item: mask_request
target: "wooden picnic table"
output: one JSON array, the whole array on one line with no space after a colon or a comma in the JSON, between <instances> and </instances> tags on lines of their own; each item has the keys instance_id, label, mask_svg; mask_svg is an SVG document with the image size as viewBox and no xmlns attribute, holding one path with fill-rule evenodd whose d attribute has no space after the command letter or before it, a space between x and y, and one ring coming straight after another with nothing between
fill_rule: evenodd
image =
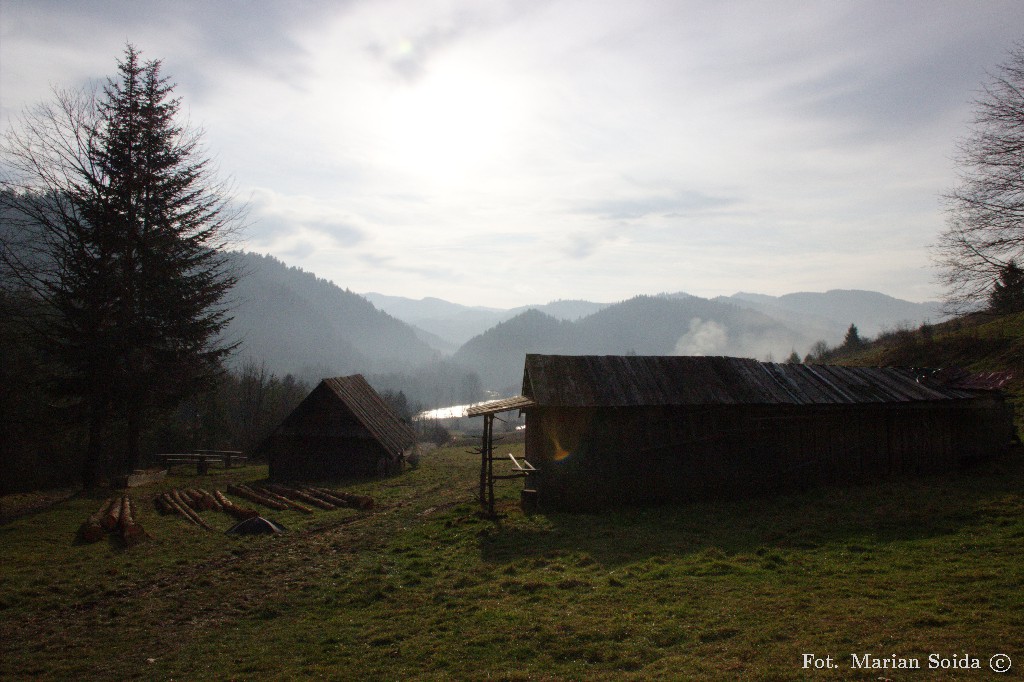
<instances>
[{"instance_id":1,"label":"wooden picnic table","mask_svg":"<svg viewBox=\"0 0 1024 682\"><path fill-rule=\"evenodd\" d=\"M248 458L240 451L193 450L189 452L179 453L162 453L155 456L157 460L164 466L171 466L177 464L195 464L200 475L205 474L211 465L220 464L229 469L234 465L244 465Z\"/></svg>"}]
</instances>

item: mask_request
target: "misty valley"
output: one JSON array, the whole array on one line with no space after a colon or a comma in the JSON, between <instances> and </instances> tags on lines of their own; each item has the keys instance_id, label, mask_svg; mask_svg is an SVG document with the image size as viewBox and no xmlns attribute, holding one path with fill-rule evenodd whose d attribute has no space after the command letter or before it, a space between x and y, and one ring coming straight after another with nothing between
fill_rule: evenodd
<instances>
[{"instance_id":1,"label":"misty valley","mask_svg":"<svg viewBox=\"0 0 1024 682\"><path fill-rule=\"evenodd\" d=\"M415 410L458 405L519 392L525 353L584 355L725 355L783 362L794 353L803 359L816 343L838 344L852 323L866 336L941 320L940 304L912 303L869 291L835 291L774 296L742 293L710 300L681 293L637 297L617 303L562 301L510 309L465 306L434 298L415 300L376 293L361 295L269 256L238 252L229 254L237 270L245 273L232 293L232 320L224 337L241 343L231 362L236 369L253 360L279 376L292 375L313 385L323 377L362 373L378 391L402 392Z\"/></svg>"}]
</instances>

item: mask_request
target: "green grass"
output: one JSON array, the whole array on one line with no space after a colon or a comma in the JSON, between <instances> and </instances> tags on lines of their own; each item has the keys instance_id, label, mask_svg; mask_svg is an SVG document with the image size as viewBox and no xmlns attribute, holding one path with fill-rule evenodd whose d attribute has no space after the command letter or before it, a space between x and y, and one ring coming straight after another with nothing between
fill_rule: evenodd
<instances>
[{"instance_id":1,"label":"green grass","mask_svg":"<svg viewBox=\"0 0 1024 682\"><path fill-rule=\"evenodd\" d=\"M310 515L265 512L291 529L280 537L240 538L201 531L174 517L159 517L148 501L156 489L139 490L140 520L157 540L126 550L115 542L75 545L75 528L99 505L100 497L78 497L0 527L0 679L535 679L879 679L880 672L849 670L849 653L909 656L970 653L986 664L993 653L1010 654L1016 665L1005 678L1019 678L1024 663L1024 458L1015 454L964 474L905 480L777 498L580 514L522 515L515 482L500 483L502 521L483 520L473 499L478 463L461 449L447 449L426 455L420 467L393 478L346 485L344 489L374 496L379 506L370 513L341 510ZM252 467L198 479L208 489L227 485L222 479L259 480L266 469ZM843 667L818 673L800 668L803 653L830 655ZM206 512L203 517L222 530L232 523L226 515ZM923 670L901 679L942 679L943 671ZM988 679L985 673L945 672L949 678ZM193 479L182 476L166 485L186 485Z\"/></svg>"}]
</instances>

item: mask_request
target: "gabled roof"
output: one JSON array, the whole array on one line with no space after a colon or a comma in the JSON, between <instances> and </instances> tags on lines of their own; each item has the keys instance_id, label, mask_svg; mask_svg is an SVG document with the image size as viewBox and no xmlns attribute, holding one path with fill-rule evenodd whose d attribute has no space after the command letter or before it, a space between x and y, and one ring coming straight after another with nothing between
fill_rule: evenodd
<instances>
[{"instance_id":1,"label":"gabled roof","mask_svg":"<svg viewBox=\"0 0 1024 682\"><path fill-rule=\"evenodd\" d=\"M570 356L530 354L526 356L522 394L542 406L589 407L774 404L809 405L901 402L963 399L977 396L977 392L944 381L932 371L908 368L849 367L832 365L778 364L742 358L669 356Z\"/></svg>"},{"instance_id":2,"label":"gabled roof","mask_svg":"<svg viewBox=\"0 0 1024 682\"><path fill-rule=\"evenodd\" d=\"M341 400L348 409L389 452L401 452L415 442L415 435L411 428L399 419L381 397L368 383L361 374L325 379L320 383Z\"/></svg>"}]
</instances>

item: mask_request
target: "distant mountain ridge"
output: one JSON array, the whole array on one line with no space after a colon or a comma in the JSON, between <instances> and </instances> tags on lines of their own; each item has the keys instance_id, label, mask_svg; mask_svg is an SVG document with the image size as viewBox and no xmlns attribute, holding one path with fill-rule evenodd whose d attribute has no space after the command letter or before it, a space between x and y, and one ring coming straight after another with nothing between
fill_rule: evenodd
<instances>
[{"instance_id":1,"label":"distant mountain ridge","mask_svg":"<svg viewBox=\"0 0 1024 682\"><path fill-rule=\"evenodd\" d=\"M502 322L511 319L528 310L537 310L558 319L574 320L594 313L611 304L577 300L557 300L541 305L530 305L509 309L462 305L429 296L419 300L370 292L363 296L380 309L409 324L429 334L422 337L436 349L448 353L451 346L457 347Z\"/></svg>"},{"instance_id":2,"label":"distant mountain ridge","mask_svg":"<svg viewBox=\"0 0 1024 682\"><path fill-rule=\"evenodd\" d=\"M945 318L938 302L916 303L895 298L878 292L858 290L830 290L825 292L801 292L777 296L741 292L728 296L704 299L682 292L660 295L665 298L716 302L733 305L769 316L796 333L796 340L811 339L805 344L794 347L799 354L805 353L810 343L821 339L833 345L841 341L850 324L856 324L862 336L871 336L902 326L915 327L926 321L938 322ZM381 309L421 330L421 337L442 353L449 354L453 349L499 324L512 319L527 310L536 310L561 320L574 321L587 317L616 304L600 303L579 300L557 301L542 305L531 305L505 310L495 308L465 306L435 298L413 299L369 292L366 297Z\"/></svg>"},{"instance_id":3,"label":"distant mountain ridge","mask_svg":"<svg viewBox=\"0 0 1024 682\"><path fill-rule=\"evenodd\" d=\"M812 324L816 321L830 321L844 330L851 324L856 324L862 335L874 336L885 330L891 330L902 325L916 327L925 321L938 322L948 317L942 312L942 305L937 302L916 303L899 299L875 291L835 289L824 292L800 292L777 296L740 292L724 299L777 317L786 312L804 317ZM724 300L720 297L714 300Z\"/></svg>"},{"instance_id":4,"label":"distant mountain ridge","mask_svg":"<svg viewBox=\"0 0 1024 682\"><path fill-rule=\"evenodd\" d=\"M536 309L530 309L468 341L452 357L453 362L475 371L486 385L507 393L510 389L518 391L517 383L521 378L523 359L527 353L618 355L626 354L655 355L732 355L748 357L774 356L781 361L794 349L808 347L815 340L768 316L736 305L694 297L640 296L608 307L575 321L559 320Z\"/></svg>"}]
</instances>

